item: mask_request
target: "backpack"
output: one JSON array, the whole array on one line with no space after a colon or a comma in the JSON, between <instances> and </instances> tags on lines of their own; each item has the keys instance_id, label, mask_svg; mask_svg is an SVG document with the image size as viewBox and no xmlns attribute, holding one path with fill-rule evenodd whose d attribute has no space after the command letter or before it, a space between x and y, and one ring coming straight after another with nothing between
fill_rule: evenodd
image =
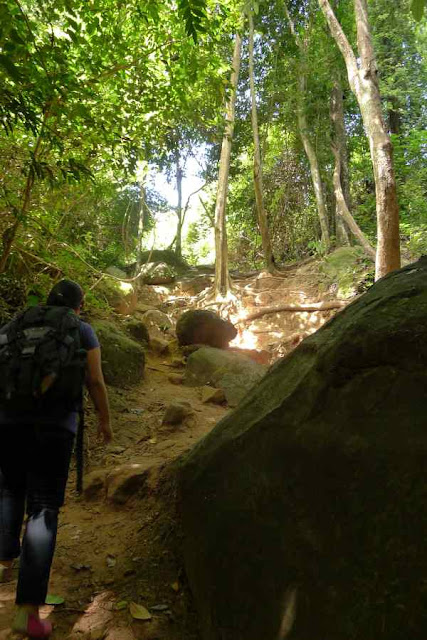
<instances>
[{"instance_id":1,"label":"backpack","mask_svg":"<svg viewBox=\"0 0 427 640\"><path fill-rule=\"evenodd\" d=\"M43 411L57 408L65 411L78 410L82 401L82 394L85 377L86 352L81 345L79 317L69 308L54 306L35 306L24 311L0 330L0 407L6 410L16 411Z\"/></svg>"}]
</instances>

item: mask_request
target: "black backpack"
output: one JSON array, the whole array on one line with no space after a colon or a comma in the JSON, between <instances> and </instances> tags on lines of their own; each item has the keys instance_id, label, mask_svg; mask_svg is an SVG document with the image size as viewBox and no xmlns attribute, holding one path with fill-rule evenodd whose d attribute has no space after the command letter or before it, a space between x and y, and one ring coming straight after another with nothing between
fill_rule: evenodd
<instances>
[{"instance_id":1,"label":"black backpack","mask_svg":"<svg viewBox=\"0 0 427 640\"><path fill-rule=\"evenodd\" d=\"M79 317L69 308L54 306L38 306L27 309L0 330L0 407L6 410L19 411L49 411L56 408L66 411L78 410L81 403L83 386L85 378L86 352L81 345Z\"/></svg>"}]
</instances>

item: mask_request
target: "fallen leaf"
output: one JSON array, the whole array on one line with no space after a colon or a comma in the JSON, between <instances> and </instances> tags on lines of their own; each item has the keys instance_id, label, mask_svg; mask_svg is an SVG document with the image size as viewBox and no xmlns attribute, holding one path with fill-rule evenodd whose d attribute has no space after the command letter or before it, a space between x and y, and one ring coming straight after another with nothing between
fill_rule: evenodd
<instances>
[{"instance_id":1,"label":"fallen leaf","mask_svg":"<svg viewBox=\"0 0 427 640\"><path fill-rule=\"evenodd\" d=\"M179 586L179 582L177 581L171 584L171 586L172 590L176 592L178 592L180 587Z\"/></svg>"},{"instance_id":2,"label":"fallen leaf","mask_svg":"<svg viewBox=\"0 0 427 640\"><path fill-rule=\"evenodd\" d=\"M117 602L114 608L118 611L126 609L128 606L128 602L123 600L124 601Z\"/></svg>"},{"instance_id":3,"label":"fallen leaf","mask_svg":"<svg viewBox=\"0 0 427 640\"><path fill-rule=\"evenodd\" d=\"M109 568L113 568L116 564L116 560L112 555L108 555L106 559L106 563Z\"/></svg>"},{"instance_id":4,"label":"fallen leaf","mask_svg":"<svg viewBox=\"0 0 427 640\"><path fill-rule=\"evenodd\" d=\"M152 611L161 612L165 611L169 609L169 606L165 604L158 604L160 605L155 605L151 607L151 609Z\"/></svg>"},{"instance_id":5,"label":"fallen leaf","mask_svg":"<svg viewBox=\"0 0 427 640\"><path fill-rule=\"evenodd\" d=\"M63 597L51 594L47 594L45 601L45 604L50 605L59 605L64 604L65 600Z\"/></svg>"},{"instance_id":6,"label":"fallen leaf","mask_svg":"<svg viewBox=\"0 0 427 640\"><path fill-rule=\"evenodd\" d=\"M141 620L149 620L153 619L149 611L142 605L133 602L129 604L129 608L131 615L134 619Z\"/></svg>"}]
</instances>

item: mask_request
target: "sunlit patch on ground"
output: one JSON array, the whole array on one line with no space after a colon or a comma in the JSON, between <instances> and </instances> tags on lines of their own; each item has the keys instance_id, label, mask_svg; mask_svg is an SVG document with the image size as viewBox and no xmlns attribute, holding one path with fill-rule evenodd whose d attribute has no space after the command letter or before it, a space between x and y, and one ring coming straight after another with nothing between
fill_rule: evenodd
<instances>
[{"instance_id":1,"label":"sunlit patch on ground","mask_svg":"<svg viewBox=\"0 0 427 640\"><path fill-rule=\"evenodd\" d=\"M258 346L258 337L253 333L251 329L244 329L240 331L234 340L230 342L230 346L243 349L256 349Z\"/></svg>"}]
</instances>

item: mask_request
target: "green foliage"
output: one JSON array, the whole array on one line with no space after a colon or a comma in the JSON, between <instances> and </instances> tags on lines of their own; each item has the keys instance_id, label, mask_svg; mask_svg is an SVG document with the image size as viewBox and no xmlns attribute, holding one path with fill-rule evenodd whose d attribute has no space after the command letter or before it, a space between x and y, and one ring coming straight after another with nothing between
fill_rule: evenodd
<instances>
[{"instance_id":1,"label":"green foliage","mask_svg":"<svg viewBox=\"0 0 427 640\"><path fill-rule=\"evenodd\" d=\"M206 4L205 0L178 0L178 7L185 20L186 32L193 38L194 42L197 42L198 36L198 32L205 31L207 30L203 25L203 23L206 19Z\"/></svg>"},{"instance_id":2,"label":"green foliage","mask_svg":"<svg viewBox=\"0 0 427 640\"><path fill-rule=\"evenodd\" d=\"M411 7L412 12L414 17L416 21L421 21L422 17L423 17L424 11L427 5L427 0L412 0Z\"/></svg>"},{"instance_id":3,"label":"green foliage","mask_svg":"<svg viewBox=\"0 0 427 640\"><path fill-rule=\"evenodd\" d=\"M321 265L321 272L324 276L323 283L323 288L326 290L332 287L340 298L350 298L373 283L373 276L374 274L372 262L366 260L363 251L360 247L340 247L325 257Z\"/></svg>"}]
</instances>

